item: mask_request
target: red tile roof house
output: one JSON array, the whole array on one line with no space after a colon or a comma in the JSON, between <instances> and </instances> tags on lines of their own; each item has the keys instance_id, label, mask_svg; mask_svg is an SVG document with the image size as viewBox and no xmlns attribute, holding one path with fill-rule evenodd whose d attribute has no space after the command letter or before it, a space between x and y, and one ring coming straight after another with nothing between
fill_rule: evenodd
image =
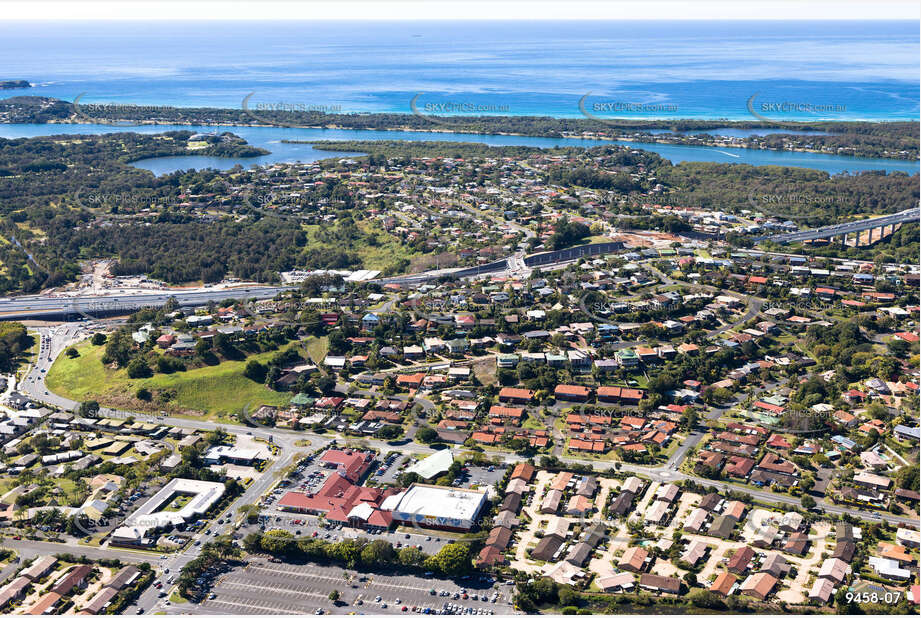
<instances>
[{"instance_id":1,"label":"red tile roof house","mask_svg":"<svg viewBox=\"0 0 921 618\"><path fill-rule=\"evenodd\" d=\"M772 434L766 443L766 446L783 450L788 450L792 448L792 444L789 443L785 438L785 437L779 434Z\"/></svg>"},{"instance_id":2,"label":"red tile roof house","mask_svg":"<svg viewBox=\"0 0 921 618\"><path fill-rule=\"evenodd\" d=\"M336 409L344 402L344 398L340 397L335 397L329 396L320 398L314 405L315 408L320 409Z\"/></svg>"},{"instance_id":3,"label":"red tile roof house","mask_svg":"<svg viewBox=\"0 0 921 618\"><path fill-rule=\"evenodd\" d=\"M402 374L397 377L396 383L398 387L411 388L409 389L419 388L427 375L423 373L417 373L413 374Z\"/></svg>"},{"instance_id":4,"label":"red tile roof house","mask_svg":"<svg viewBox=\"0 0 921 618\"><path fill-rule=\"evenodd\" d=\"M391 424L400 424L402 421L402 417L398 414L394 412L382 410L371 410L365 414L362 418L363 421L375 421L379 420Z\"/></svg>"},{"instance_id":5,"label":"red tile roof house","mask_svg":"<svg viewBox=\"0 0 921 618\"><path fill-rule=\"evenodd\" d=\"M524 417L524 408L513 408L494 405L489 410L488 415L491 423L496 424L501 424L510 423L516 425L520 425Z\"/></svg>"},{"instance_id":6,"label":"red tile roof house","mask_svg":"<svg viewBox=\"0 0 921 618\"><path fill-rule=\"evenodd\" d=\"M618 403L620 400L621 391L622 391L621 387L610 387L602 386L597 389L596 394L598 402L609 403Z\"/></svg>"},{"instance_id":7,"label":"red tile roof house","mask_svg":"<svg viewBox=\"0 0 921 618\"><path fill-rule=\"evenodd\" d=\"M785 460L773 453L766 453L758 465L758 468L792 476L798 475L798 471L795 465L791 462Z\"/></svg>"},{"instance_id":8,"label":"red tile roof house","mask_svg":"<svg viewBox=\"0 0 921 618\"><path fill-rule=\"evenodd\" d=\"M534 392L528 389L522 389L507 387L505 387L500 390L498 398L500 402L506 402L526 404L531 403L534 395Z\"/></svg>"},{"instance_id":9,"label":"red tile roof house","mask_svg":"<svg viewBox=\"0 0 921 618\"><path fill-rule=\"evenodd\" d=\"M643 398L645 393L644 390L623 388L621 391L620 402L626 405L638 405Z\"/></svg>"},{"instance_id":10,"label":"red tile roof house","mask_svg":"<svg viewBox=\"0 0 921 618\"><path fill-rule=\"evenodd\" d=\"M752 406L766 411L776 416L779 416L785 413L785 407L779 406L758 400Z\"/></svg>"},{"instance_id":11,"label":"red tile roof house","mask_svg":"<svg viewBox=\"0 0 921 618\"><path fill-rule=\"evenodd\" d=\"M740 587L742 593L759 599L763 601L767 599L776 585L779 579L768 573L757 573L748 576Z\"/></svg>"},{"instance_id":12,"label":"red tile roof house","mask_svg":"<svg viewBox=\"0 0 921 618\"><path fill-rule=\"evenodd\" d=\"M646 424L646 419L638 417L626 416L621 419L620 423L621 427L627 429L631 429L638 430L643 428Z\"/></svg>"},{"instance_id":13,"label":"red tile roof house","mask_svg":"<svg viewBox=\"0 0 921 618\"><path fill-rule=\"evenodd\" d=\"M724 571L719 574L713 584L709 589L711 592L715 592L725 597L728 596L737 581L736 577L729 573Z\"/></svg>"},{"instance_id":14,"label":"red tile roof house","mask_svg":"<svg viewBox=\"0 0 921 618\"><path fill-rule=\"evenodd\" d=\"M69 594L74 588L83 584L87 577L91 574L93 567L86 565L80 565L75 567L55 583L51 591L63 596Z\"/></svg>"},{"instance_id":15,"label":"red tile roof house","mask_svg":"<svg viewBox=\"0 0 921 618\"><path fill-rule=\"evenodd\" d=\"M520 478L527 482L531 481L536 473L536 468L526 463L520 463L515 466L512 472L511 478L512 480Z\"/></svg>"},{"instance_id":16,"label":"red tile roof house","mask_svg":"<svg viewBox=\"0 0 921 618\"><path fill-rule=\"evenodd\" d=\"M569 449L588 452L602 453L606 451L606 442L603 440L586 440L575 438L571 438L569 444ZM645 451L645 447L639 447Z\"/></svg>"},{"instance_id":17,"label":"red tile roof house","mask_svg":"<svg viewBox=\"0 0 921 618\"><path fill-rule=\"evenodd\" d=\"M730 476L743 479L748 477L755 464L753 459L737 456L733 456L729 458L725 471Z\"/></svg>"},{"instance_id":18,"label":"red tile roof house","mask_svg":"<svg viewBox=\"0 0 921 618\"><path fill-rule=\"evenodd\" d=\"M554 392L554 396L558 399L581 402L587 401L591 393L590 389L582 386L561 384L556 386Z\"/></svg>"},{"instance_id":19,"label":"red tile roof house","mask_svg":"<svg viewBox=\"0 0 921 618\"><path fill-rule=\"evenodd\" d=\"M626 550L617 566L623 570L627 570L639 573L644 571L646 561L649 555L648 551L643 548L638 546L630 547Z\"/></svg>"},{"instance_id":20,"label":"red tile roof house","mask_svg":"<svg viewBox=\"0 0 921 618\"><path fill-rule=\"evenodd\" d=\"M501 442L502 436L499 434L483 431L477 431L472 434L471 438L478 443L487 444L495 444Z\"/></svg>"},{"instance_id":21,"label":"red tile roof house","mask_svg":"<svg viewBox=\"0 0 921 618\"><path fill-rule=\"evenodd\" d=\"M639 389L633 389L618 387L599 387L596 392L597 399L599 403L622 403L626 405L637 405L642 399L644 395L644 391Z\"/></svg>"},{"instance_id":22,"label":"red tile roof house","mask_svg":"<svg viewBox=\"0 0 921 618\"><path fill-rule=\"evenodd\" d=\"M769 430L763 427L755 425L748 425L734 422L731 422L726 425L727 429L732 432L763 437L769 434Z\"/></svg>"},{"instance_id":23,"label":"red tile roof house","mask_svg":"<svg viewBox=\"0 0 921 618\"><path fill-rule=\"evenodd\" d=\"M751 446L757 446L761 440L759 436L747 434L744 435L731 432L725 432L725 431L717 434L715 439L723 441Z\"/></svg>"},{"instance_id":24,"label":"red tile roof house","mask_svg":"<svg viewBox=\"0 0 921 618\"><path fill-rule=\"evenodd\" d=\"M728 562L727 569L732 572L738 574L745 574L749 569L749 565L754 557L756 552L750 547L744 546L737 549Z\"/></svg>"}]
</instances>

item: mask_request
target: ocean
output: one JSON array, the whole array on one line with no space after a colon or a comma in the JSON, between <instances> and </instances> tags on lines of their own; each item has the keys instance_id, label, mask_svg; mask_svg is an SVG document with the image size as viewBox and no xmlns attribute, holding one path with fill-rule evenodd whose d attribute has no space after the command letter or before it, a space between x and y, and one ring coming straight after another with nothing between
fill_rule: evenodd
<instances>
[{"instance_id":1,"label":"ocean","mask_svg":"<svg viewBox=\"0 0 921 618\"><path fill-rule=\"evenodd\" d=\"M0 23L0 55L5 61L0 79L26 79L33 88L0 91L0 97L30 94L94 103L238 108L250 93L249 109L317 109L335 112L411 112L411 100L420 113L580 116L585 112L600 118L694 118L752 120L749 109L775 120L917 120L919 113L919 36L917 22L776 22L564 22L467 22L167 23Z\"/></svg>"}]
</instances>

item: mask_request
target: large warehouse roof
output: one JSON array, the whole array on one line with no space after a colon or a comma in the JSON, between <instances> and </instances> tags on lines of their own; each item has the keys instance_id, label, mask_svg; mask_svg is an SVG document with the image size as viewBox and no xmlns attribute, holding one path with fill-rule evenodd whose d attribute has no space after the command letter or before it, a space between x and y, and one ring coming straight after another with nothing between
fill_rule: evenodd
<instances>
[{"instance_id":1,"label":"large warehouse roof","mask_svg":"<svg viewBox=\"0 0 921 618\"><path fill-rule=\"evenodd\" d=\"M485 499L485 492L467 489L418 484L413 484L402 496L395 511L399 513L430 518L443 518L465 520L472 520L477 514Z\"/></svg>"}]
</instances>

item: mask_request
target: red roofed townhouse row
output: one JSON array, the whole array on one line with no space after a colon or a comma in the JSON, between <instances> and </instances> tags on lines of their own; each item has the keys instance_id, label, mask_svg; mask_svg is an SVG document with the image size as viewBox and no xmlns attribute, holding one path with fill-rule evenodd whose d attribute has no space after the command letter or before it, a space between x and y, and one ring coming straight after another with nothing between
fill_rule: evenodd
<instances>
[{"instance_id":1,"label":"red roofed townhouse row","mask_svg":"<svg viewBox=\"0 0 921 618\"><path fill-rule=\"evenodd\" d=\"M607 450L607 446L605 440L587 440L572 438L569 443L569 449L574 450L588 452L603 453Z\"/></svg>"},{"instance_id":2,"label":"red roofed townhouse row","mask_svg":"<svg viewBox=\"0 0 921 618\"><path fill-rule=\"evenodd\" d=\"M754 403L753 406L754 407L764 410L774 415L778 416L784 414L785 410L784 407L772 404L759 400Z\"/></svg>"},{"instance_id":3,"label":"red roofed townhouse row","mask_svg":"<svg viewBox=\"0 0 921 618\"><path fill-rule=\"evenodd\" d=\"M636 405L641 401L645 394L643 390L618 387L599 387L596 392L596 396L599 403L622 403L630 405Z\"/></svg>"},{"instance_id":4,"label":"red roofed townhouse row","mask_svg":"<svg viewBox=\"0 0 921 618\"><path fill-rule=\"evenodd\" d=\"M534 391L527 389L522 389L509 387L505 387L500 390L498 398L500 402L506 402L527 404L532 402L534 395Z\"/></svg>"},{"instance_id":5,"label":"red roofed townhouse row","mask_svg":"<svg viewBox=\"0 0 921 618\"><path fill-rule=\"evenodd\" d=\"M508 407L493 405L489 410L488 415L491 422L500 424L507 422L512 422L518 425L523 419L525 410L521 408Z\"/></svg>"},{"instance_id":6,"label":"red roofed townhouse row","mask_svg":"<svg viewBox=\"0 0 921 618\"><path fill-rule=\"evenodd\" d=\"M555 387L554 392L554 396L559 399L573 401L584 402L588 400L591 394L591 390L587 387L575 385L561 384Z\"/></svg>"}]
</instances>

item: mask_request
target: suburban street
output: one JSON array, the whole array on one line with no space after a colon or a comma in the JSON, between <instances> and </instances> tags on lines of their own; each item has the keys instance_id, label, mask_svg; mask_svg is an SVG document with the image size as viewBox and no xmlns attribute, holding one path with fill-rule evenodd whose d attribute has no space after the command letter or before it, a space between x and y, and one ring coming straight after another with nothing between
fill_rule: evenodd
<instances>
[{"instance_id":1,"label":"suburban street","mask_svg":"<svg viewBox=\"0 0 921 618\"><path fill-rule=\"evenodd\" d=\"M244 497L258 497L257 490L267 488L270 483L270 471L286 466L297 451L295 442L306 439L311 442L311 450L319 450L335 438L310 432L264 427L250 428L238 425L219 424L209 421L169 417L159 418L129 411L104 408L99 412L103 415L123 418L130 415L138 419L180 427L211 431L218 425L231 434L246 434L274 442L284 455L267 470L259 484L237 502L236 506L246 504ZM54 358L77 338L84 336L79 327L68 327L54 331L51 352L43 356L27 376L23 387L29 396L50 406L71 410L79 403L48 392L44 383L45 372L53 363ZM723 483L690 476L677 471L684 459L703 436L699 431L690 435L664 466L652 467L619 462L619 469L650 479L669 481L688 479L710 486L721 487ZM917 521L887 513L876 513L853 508L819 502L817 507L831 514L846 514L869 521L887 521L891 523L917 526ZM361 439L366 446L384 451L394 450L421 455L436 452L427 446L412 441L396 446L385 441L372 439ZM733 484L731 489L747 493L758 499L797 505L800 500L791 496ZM615 468L615 462L568 457L561 457L566 462L591 465L600 470ZM510 462L524 461L523 457L506 452L502 458ZM751 306L746 315L758 312ZM281 459L287 463L280 466Z\"/></svg>"},{"instance_id":2,"label":"suburban street","mask_svg":"<svg viewBox=\"0 0 921 618\"><path fill-rule=\"evenodd\" d=\"M165 582L180 572L185 565L200 554L202 546L215 536L232 533L243 518L237 511L242 505L258 503L280 479L280 473L302 455L319 451L336 442L337 438L308 431L296 431L265 426L248 426L216 423L212 421L137 413L132 411L102 408L100 416L123 418L131 416L138 420L184 428L208 431L221 427L230 434L264 440L278 447L278 455L242 494L197 532L181 551L163 555L131 549L64 545L48 542L21 540L4 542L26 559L43 554L76 551L91 558L116 557L126 562L151 562L159 570L166 597L152 585L128 608L128 612L166 613L189 612L217 614L238 611L261 613L304 613L328 605L329 591L343 583L340 576L316 577L306 582L293 565L247 566L245 576L235 571L221 576L215 586L220 592L219 598L194 607L172 604L168 599L173 587ZM693 481L702 486L747 493L753 499L770 504L800 506L799 497L748 486L692 476L680 471L681 465L704 437L704 427L695 427L680 443L663 465L651 466L558 455L566 463L591 465L598 471L615 469L657 482ZM100 323L84 321L36 328L42 342L36 360L18 386L20 391L36 401L53 408L74 410L79 403L49 391L44 381L55 359L70 346L90 336ZM395 595L389 602L382 578L378 583L381 593L368 584L363 587L368 593L347 591L342 600L348 604L367 603L370 594L383 600L366 607L378 613L391 613L400 602L435 607L426 587L414 595L412 585L401 587L404 602ZM917 527L917 520L881 512L870 512L820 501L817 508L830 515L850 515L870 522L880 521ZM406 455L427 455L436 451L411 439L417 428L414 424L404 440L393 442L367 438L354 441L382 452L399 451ZM717 335L740 325L759 314L764 302L762 298L738 295L746 304L746 310L730 322L725 322L710 334ZM313 532L313 523L296 524L292 515L270 509L268 526L309 534ZM439 540L411 534L406 543L423 545L426 551L436 551ZM678 283L651 265L642 264L659 282L658 287ZM417 395L414 400L427 412L434 410L434 403ZM503 460L510 465L526 459L513 453L502 453ZM707 420L718 420L723 410L715 407L707 413ZM373 392L361 389L353 393L360 396L375 396ZM253 584L262 574L268 575L278 570L263 583ZM347 395L348 385L336 384L337 391ZM630 347L634 342L623 342L614 347ZM272 590L273 598L267 599L263 590ZM700 290L715 291L708 286L695 286ZM12 565L0 572L0 577L12 570ZM355 535L356 531L346 530L342 536ZM404 401L407 395L394 395Z\"/></svg>"}]
</instances>

